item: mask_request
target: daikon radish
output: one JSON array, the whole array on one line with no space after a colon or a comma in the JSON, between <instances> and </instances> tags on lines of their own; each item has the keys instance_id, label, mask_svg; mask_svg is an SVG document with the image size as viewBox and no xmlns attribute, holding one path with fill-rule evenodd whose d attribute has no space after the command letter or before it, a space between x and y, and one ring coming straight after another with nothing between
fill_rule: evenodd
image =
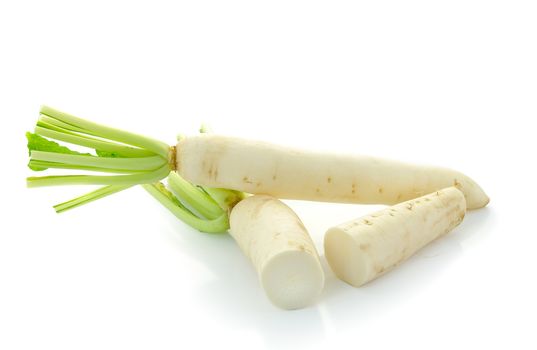
<instances>
[{"instance_id":1,"label":"daikon radish","mask_svg":"<svg viewBox=\"0 0 537 350\"><path fill-rule=\"evenodd\" d=\"M29 187L56 185L96 184L108 186L113 185L116 191L133 185L153 183L165 178L172 171L176 171L189 182L206 187L231 189L256 194L266 194L281 198L335 202L396 204L452 185L464 192L469 210L486 206L489 199L482 189L471 179L460 172L443 168L410 164L364 156L320 153L293 149L266 143L208 134L182 138L173 148L165 143L143 136L94 123L45 106L43 106L34 134L28 134L30 155L30 167L34 170L43 170L51 168L74 169L86 171L119 173L121 175L64 175L29 177L27 181ZM95 154L68 151L48 138L83 146L94 150ZM104 187L101 192L111 194L110 188Z\"/></svg>"},{"instance_id":2,"label":"daikon radish","mask_svg":"<svg viewBox=\"0 0 537 350\"><path fill-rule=\"evenodd\" d=\"M246 140L217 135L203 134L182 139L177 145L177 170L182 177L191 182L205 186L229 188L255 194L268 194L279 198L348 203L377 204L395 204L427 194L453 185L464 193L469 209L475 209L485 206L490 200L478 184L462 173L445 168L410 164L396 161L356 155L328 154L288 148L257 141Z\"/></svg>"},{"instance_id":3,"label":"daikon radish","mask_svg":"<svg viewBox=\"0 0 537 350\"><path fill-rule=\"evenodd\" d=\"M358 287L378 277L387 272L404 261L425 245L448 232L461 223L465 215L466 203L462 192L454 187L450 187L413 200L408 201L355 220L350 221L329 229L325 235L324 244L325 256L331 268L340 279L354 286Z\"/></svg>"},{"instance_id":4,"label":"daikon radish","mask_svg":"<svg viewBox=\"0 0 537 350\"><path fill-rule=\"evenodd\" d=\"M287 205L275 198L265 195L256 195L247 198L238 203L231 212L230 219L230 233L256 268L260 281L269 299L276 305L285 309L297 309L312 304L319 295L324 285L324 274L315 248L307 231L299 218Z\"/></svg>"}]
</instances>

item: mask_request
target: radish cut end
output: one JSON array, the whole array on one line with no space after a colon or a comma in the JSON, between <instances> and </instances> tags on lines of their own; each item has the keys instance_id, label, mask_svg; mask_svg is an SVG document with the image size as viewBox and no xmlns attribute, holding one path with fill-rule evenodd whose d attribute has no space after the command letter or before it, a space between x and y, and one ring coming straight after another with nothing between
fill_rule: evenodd
<instances>
[{"instance_id":1,"label":"radish cut end","mask_svg":"<svg viewBox=\"0 0 537 350\"><path fill-rule=\"evenodd\" d=\"M305 251L297 250L281 252L272 257L263 268L260 275L261 283L268 297L275 305L284 309L300 309L313 303L320 293L324 285L324 273L317 259L311 254Z\"/></svg>"},{"instance_id":2,"label":"radish cut end","mask_svg":"<svg viewBox=\"0 0 537 350\"><path fill-rule=\"evenodd\" d=\"M349 284L357 287L362 285L367 281L368 261L365 256L367 247L359 247L354 239L349 234L338 228L332 228L326 232L324 243L325 256L331 268L337 277Z\"/></svg>"}]
</instances>

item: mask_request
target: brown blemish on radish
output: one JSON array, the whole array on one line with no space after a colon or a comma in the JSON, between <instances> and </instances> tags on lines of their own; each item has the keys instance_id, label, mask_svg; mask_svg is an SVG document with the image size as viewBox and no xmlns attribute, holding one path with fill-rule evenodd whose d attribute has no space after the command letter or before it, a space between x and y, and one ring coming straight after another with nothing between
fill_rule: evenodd
<instances>
[{"instance_id":1,"label":"brown blemish on radish","mask_svg":"<svg viewBox=\"0 0 537 350\"><path fill-rule=\"evenodd\" d=\"M320 188L316 188L316 193L320 193Z\"/></svg>"},{"instance_id":2,"label":"brown blemish on radish","mask_svg":"<svg viewBox=\"0 0 537 350\"><path fill-rule=\"evenodd\" d=\"M244 183L253 184L253 181L249 180L249 179L246 175L242 180Z\"/></svg>"},{"instance_id":3,"label":"brown blemish on radish","mask_svg":"<svg viewBox=\"0 0 537 350\"><path fill-rule=\"evenodd\" d=\"M372 225L374 224L370 221L366 219L364 219L363 222L368 225Z\"/></svg>"},{"instance_id":4,"label":"brown blemish on radish","mask_svg":"<svg viewBox=\"0 0 537 350\"><path fill-rule=\"evenodd\" d=\"M272 177L272 180L275 181L277 177L275 173Z\"/></svg>"},{"instance_id":5,"label":"brown blemish on radish","mask_svg":"<svg viewBox=\"0 0 537 350\"><path fill-rule=\"evenodd\" d=\"M332 178L330 177L331 176L327 177L327 183L331 183L332 182Z\"/></svg>"},{"instance_id":6,"label":"brown blemish on radish","mask_svg":"<svg viewBox=\"0 0 537 350\"><path fill-rule=\"evenodd\" d=\"M384 188L380 187L378 189L378 193L381 194L382 194L384 190L382 189Z\"/></svg>"},{"instance_id":7,"label":"brown blemish on radish","mask_svg":"<svg viewBox=\"0 0 537 350\"><path fill-rule=\"evenodd\" d=\"M402 194L400 194L396 197L398 198L395 200L399 202L402 198Z\"/></svg>"},{"instance_id":8,"label":"brown blemish on radish","mask_svg":"<svg viewBox=\"0 0 537 350\"><path fill-rule=\"evenodd\" d=\"M408 203L406 206L407 209L411 211L413 209L413 205L415 204L411 203Z\"/></svg>"},{"instance_id":9,"label":"brown blemish on radish","mask_svg":"<svg viewBox=\"0 0 537 350\"><path fill-rule=\"evenodd\" d=\"M359 248L363 251L365 251L369 249L370 248L370 244L368 244L362 243L364 244L360 244Z\"/></svg>"}]
</instances>

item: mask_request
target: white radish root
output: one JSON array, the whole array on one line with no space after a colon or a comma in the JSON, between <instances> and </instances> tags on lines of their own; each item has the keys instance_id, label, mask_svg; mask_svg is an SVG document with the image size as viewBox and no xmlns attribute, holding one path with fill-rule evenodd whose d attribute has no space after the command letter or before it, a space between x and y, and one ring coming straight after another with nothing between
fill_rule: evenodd
<instances>
[{"instance_id":1,"label":"white radish root","mask_svg":"<svg viewBox=\"0 0 537 350\"><path fill-rule=\"evenodd\" d=\"M243 200L236 205L231 212L230 219L230 233L236 241L245 255L249 257L257 271L261 283L268 297L275 305L284 309L296 309L304 307L313 303L320 293L324 285L324 273L320 264L318 255L309 235L299 218L287 205L275 198L265 195L254 195Z\"/></svg>"},{"instance_id":2,"label":"white radish root","mask_svg":"<svg viewBox=\"0 0 537 350\"><path fill-rule=\"evenodd\" d=\"M462 173L450 169L428 166L416 165L364 156L333 154L297 150L261 142L208 134L183 138L178 142L176 150L176 168L180 175L192 183L210 187L228 188L255 194L268 194L279 198L348 203L379 204L395 204L427 194L447 187L454 186L463 192L467 202L468 209L480 208L488 204L489 198L477 183Z\"/></svg>"},{"instance_id":3,"label":"white radish root","mask_svg":"<svg viewBox=\"0 0 537 350\"><path fill-rule=\"evenodd\" d=\"M466 209L466 204L463 194L456 188L450 187L413 200L408 201L355 220L350 221L329 229L325 235L324 244L325 255L328 262L337 277L354 286L358 287L382 275L408 258L425 245L437 238L449 232L463 220Z\"/></svg>"}]
</instances>

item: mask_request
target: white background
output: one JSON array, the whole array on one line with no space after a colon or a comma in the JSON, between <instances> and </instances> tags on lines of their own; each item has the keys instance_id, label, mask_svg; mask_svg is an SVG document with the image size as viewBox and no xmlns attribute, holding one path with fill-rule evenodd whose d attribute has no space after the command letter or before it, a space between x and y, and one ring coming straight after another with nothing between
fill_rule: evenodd
<instances>
[{"instance_id":1,"label":"white background","mask_svg":"<svg viewBox=\"0 0 537 350\"><path fill-rule=\"evenodd\" d=\"M0 349L145 349L333 347L372 349L483 347L536 349L536 266L536 129L532 124L537 114L537 13L534 1L406 1L317 1L190 1L186 2L92 1L13 1L0 4L0 99L2 108L0 246ZM40 104L47 104L89 119L152 136L173 144L177 133L195 133L203 120L217 132L302 147L367 154L447 166L463 171L479 182L492 198L488 208L472 212L454 232L432 244L391 273L359 289L337 280L326 264L321 248L326 228L377 209L373 206L288 202L302 218L319 249L327 277L325 290L315 306L292 312L277 309L268 302L258 284L254 270L229 236L200 234L175 219L139 187L57 216L50 206L89 190L85 187L26 189L24 177L29 176L24 132L33 128Z\"/></svg>"}]
</instances>

